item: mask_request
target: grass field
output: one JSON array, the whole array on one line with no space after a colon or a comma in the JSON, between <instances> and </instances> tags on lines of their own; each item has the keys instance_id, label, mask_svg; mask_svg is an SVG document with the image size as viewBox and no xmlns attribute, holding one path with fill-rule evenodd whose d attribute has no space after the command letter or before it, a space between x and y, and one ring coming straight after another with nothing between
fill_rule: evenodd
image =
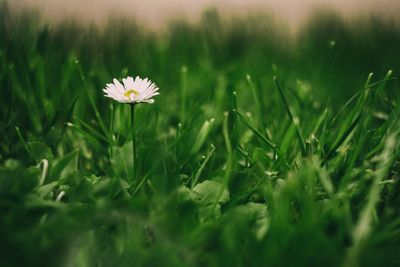
<instances>
[{"instance_id":1,"label":"grass field","mask_svg":"<svg viewBox=\"0 0 400 267\"><path fill-rule=\"evenodd\" d=\"M198 24L173 21L165 31L157 33L131 21L114 18L104 29L71 21L49 26L33 12L14 14L3 3L0 15L0 266L360 266L400 266L400 156L400 84L396 78L400 69L400 28L398 24L375 17L361 17L349 22L330 12L317 13L294 37L280 21L256 15L245 18L222 19L214 10L206 11ZM154 104L137 104L135 123L138 162L135 175L132 170L132 144L129 106L104 98L102 89L114 78L121 79L128 76L148 77L161 88Z\"/></svg>"}]
</instances>

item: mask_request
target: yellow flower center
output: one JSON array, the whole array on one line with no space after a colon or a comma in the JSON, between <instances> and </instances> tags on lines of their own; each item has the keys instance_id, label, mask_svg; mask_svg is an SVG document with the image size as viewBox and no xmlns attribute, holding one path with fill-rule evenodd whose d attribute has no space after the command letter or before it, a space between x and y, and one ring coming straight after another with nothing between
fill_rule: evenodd
<instances>
[{"instance_id":1,"label":"yellow flower center","mask_svg":"<svg viewBox=\"0 0 400 267\"><path fill-rule=\"evenodd\" d=\"M127 90L124 94L124 96L129 97L130 97L131 94L135 94L133 95L138 96L139 94L139 92L133 89L129 89L131 90Z\"/></svg>"}]
</instances>

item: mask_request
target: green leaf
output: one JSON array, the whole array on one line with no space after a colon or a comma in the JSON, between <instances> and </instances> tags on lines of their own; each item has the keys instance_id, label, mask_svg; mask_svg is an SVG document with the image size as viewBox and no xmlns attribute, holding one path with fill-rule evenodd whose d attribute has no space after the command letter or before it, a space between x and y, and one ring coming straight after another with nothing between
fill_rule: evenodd
<instances>
[{"instance_id":1,"label":"green leaf","mask_svg":"<svg viewBox=\"0 0 400 267\"><path fill-rule=\"evenodd\" d=\"M199 218L201 222L205 222L205 221L218 219L221 215L221 204L226 203L229 199L229 192L226 187L226 186L219 183L215 181L207 180L195 186L192 191L195 195L195 200L199 205Z\"/></svg>"},{"instance_id":2,"label":"green leaf","mask_svg":"<svg viewBox=\"0 0 400 267\"><path fill-rule=\"evenodd\" d=\"M187 187L185 186L181 186L177 188L176 192L179 203L190 202L195 202L196 200L196 195L193 193L194 192Z\"/></svg>"},{"instance_id":3,"label":"green leaf","mask_svg":"<svg viewBox=\"0 0 400 267\"><path fill-rule=\"evenodd\" d=\"M215 203L222 204L228 201L229 199L229 192L226 187L226 186L218 182L210 180L207 180L197 185L193 188L193 191L196 195L196 200L200 203L204 205Z\"/></svg>"},{"instance_id":4,"label":"green leaf","mask_svg":"<svg viewBox=\"0 0 400 267\"><path fill-rule=\"evenodd\" d=\"M42 186L37 189L38 194L43 198L53 191L58 185L58 182L52 182L47 184L46 184Z\"/></svg>"},{"instance_id":5,"label":"green leaf","mask_svg":"<svg viewBox=\"0 0 400 267\"><path fill-rule=\"evenodd\" d=\"M53 168L51 169L50 176L54 178L58 178L67 175L67 174L77 170L76 166L71 166L69 165L74 165L70 162L77 157L78 151L73 151L55 162Z\"/></svg>"},{"instance_id":6,"label":"green leaf","mask_svg":"<svg viewBox=\"0 0 400 267\"><path fill-rule=\"evenodd\" d=\"M49 163L50 167L53 160L53 155L50 148L45 144L40 142L27 142L28 145L36 163L37 164L39 164L43 159L47 159Z\"/></svg>"}]
</instances>

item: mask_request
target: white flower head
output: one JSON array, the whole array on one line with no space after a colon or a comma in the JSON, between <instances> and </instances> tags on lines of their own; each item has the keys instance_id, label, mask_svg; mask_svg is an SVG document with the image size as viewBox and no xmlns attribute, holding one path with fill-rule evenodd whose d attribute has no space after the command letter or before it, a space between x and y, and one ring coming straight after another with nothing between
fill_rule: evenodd
<instances>
[{"instance_id":1,"label":"white flower head","mask_svg":"<svg viewBox=\"0 0 400 267\"><path fill-rule=\"evenodd\" d=\"M160 93L156 91L160 90L153 82L146 78L142 79L138 76L134 79L128 76L128 77L123 79L123 85L117 79L113 79L113 83L108 83L103 91L105 92L105 96L113 99L119 102L124 103L154 103L153 97Z\"/></svg>"}]
</instances>

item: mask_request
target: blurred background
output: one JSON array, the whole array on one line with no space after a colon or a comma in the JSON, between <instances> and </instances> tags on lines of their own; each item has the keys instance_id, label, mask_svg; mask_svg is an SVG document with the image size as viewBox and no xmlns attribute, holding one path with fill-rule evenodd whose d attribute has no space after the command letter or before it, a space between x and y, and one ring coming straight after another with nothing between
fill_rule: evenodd
<instances>
[{"instance_id":1,"label":"blurred background","mask_svg":"<svg viewBox=\"0 0 400 267\"><path fill-rule=\"evenodd\" d=\"M20 9L28 7L37 9L47 17L52 20L61 20L72 17L80 20L101 23L105 21L110 16L124 16L135 19L142 24L153 27L159 27L165 25L166 22L172 19L183 18L193 21L199 20L203 11L210 8L215 8L223 15L242 15L262 11L267 12L287 23L293 28L297 29L301 25L315 12L315 9L330 9L347 17L356 15L373 13L376 15L382 15L395 18L400 9L400 1L396 0L333 0L329 1L321 0L285 0L281 1L269 0L198 0L194 1L176 0L150 0L146 1L130 0L18 0L14 0L9 3L14 8Z\"/></svg>"},{"instance_id":2,"label":"blurred background","mask_svg":"<svg viewBox=\"0 0 400 267\"><path fill-rule=\"evenodd\" d=\"M187 84L194 100L208 100L203 90L213 92L213 88L222 84L226 91L237 90L247 92L246 75L250 75L263 93L262 100L273 112L274 100L271 96L276 88L271 77L278 76L302 107L311 105L320 111L326 104L336 109L361 89L369 73L373 72L375 77L382 77L391 69L395 76L399 69L400 25L396 15L400 9L400 0L343 0L331 1L313 0L293 1L251 0L247 1L209 0L190 1L176 0L169 1L87 0L13 0L2 2L0 13L0 47L3 51L4 69L3 85L22 89L19 98L13 91L3 89L0 95L3 99L11 99L11 103L25 103L26 93L24 88L35 88L38 99L49 98L45 103L47 113L43 114L38 106L35 116L31 108L41 101L34 101L27 108L32 118L20 124L29 129L41 130L39 121L44 123L50 120L58 105L65 102L73 103L80 92L81 82L77 75L75 63L79 61L82 73L89 79L94 99L104 109L108 102L95 92L108 81L130 75L150 77L168 92L165 101L175 102L183 81L182 75L187 75ZM397 93L398 80L389 84L386 97L391 98ZM178 103L170 107L172 118L166 124L177 121L176 114L180 108ZM244 104L252 99L245 92L242 98ZM82 102L81 114L90 117ZM52 91L62 83L60 92ZM25 69L25 79L21 79L21 71Z\"/></svg>"}]
</instances>

